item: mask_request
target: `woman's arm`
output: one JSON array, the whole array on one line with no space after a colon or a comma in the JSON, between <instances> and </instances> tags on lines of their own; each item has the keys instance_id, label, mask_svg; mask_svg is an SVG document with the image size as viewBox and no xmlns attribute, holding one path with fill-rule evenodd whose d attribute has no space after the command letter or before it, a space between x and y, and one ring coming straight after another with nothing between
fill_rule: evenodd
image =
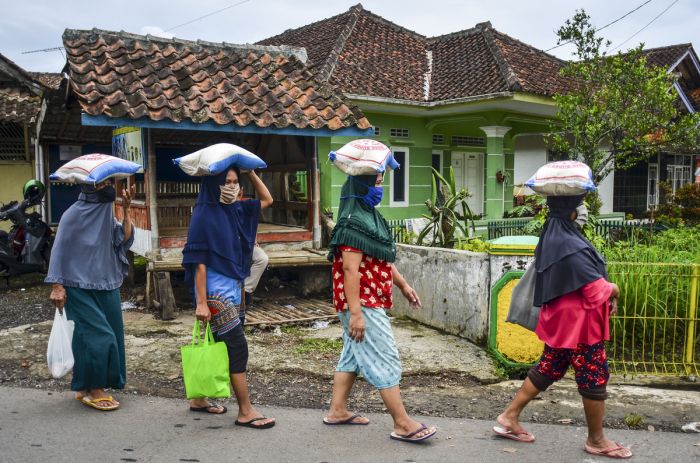
<instances>
[{"instance_id":1,"label":"woman's arm","mask_svg":"<svg viewBox=\"0 0 700 463\"><path fill-rule=\"evenodd\" d=\"M128 242L131 237L133 229L132 222L130 216L130 205L135 192L135 185L131 185L131 189L123 189L121 195L122 199L122 203L123 217L122 226L124 230L124 243Z\"/></svg>"},{"instance_id":2,"label":"woman's arm","mask_svg":"<svg viewBox=\"0 0 700 463\"><path fill-rule=\"evenodd\" d=\"M346 251L342 251L344 282L344 290L350 313L349 334L351 338L358 342L364 341L365 323L361 309L360 296L360 275L359 270L363 254L360 252Z\"/></svg>"},{"instance_id":3,"label":"woman's arm","mask_svg":"<svg viewBox=\"0 0 700 463\"><path fill-rule=\"evenodd\" d=\"M207 303L206 270L206 264L197 264L195 275L195 286L196 308L195 316L199 321L209 322L211 318L211 313Z\"/></svg>"},{"instance_id":4,"label":"woman's arm","mask_svg":"<svg viewBox=\"0 0 700 463\"><path fill-rule=\"evenodd\" d=\"M409 306L415 309L420 309L422 306L420 299L416 292L408 283L405 279L400 273L394 264L391 264L393 277L393 282L401 291L403 295L409 302Z\"/></svg>"},{"instance_id":5,"label":"woman's arm","mask_svg":"<svg viewBox=\"0 0 700 463\"><path fill-rule=\"evenodd\" d=\"M248 176L252 184L257 196L260 200L261 204L261 209L269 208L273 203L273 199L268 189L262 181L257 175L254 171L248 172Z\"/></svg>"}]
</instances>

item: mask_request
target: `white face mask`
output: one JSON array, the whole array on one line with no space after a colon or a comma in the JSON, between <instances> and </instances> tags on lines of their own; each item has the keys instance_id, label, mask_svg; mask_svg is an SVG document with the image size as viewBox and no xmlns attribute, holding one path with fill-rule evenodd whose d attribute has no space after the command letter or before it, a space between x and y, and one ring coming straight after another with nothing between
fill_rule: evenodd
<instances>
[{"instance_id":1,"label":"white face mask","mask_svg":"<svg viewBox=\"0 0 700 463\"><path fill-rule=\"evenodd\" d=\"M228 205L233 203L238 200L238 198L240 191L240 185L236 183L237 184L226 185L220 186L221 193L220 196L220 202L223 204Z\"/></svg>"},{"instance_id":2,"label":"white face mask","mask_svg":"<svg viewBox=\"0 0 700 463\"><path fill-rule=\"evenodd\" d=\"M575 222L581 230L588 221L588 211L586 207L582 204L576 208L576 212L577 216L575 220Z\"/></svg>"}]
</instances>

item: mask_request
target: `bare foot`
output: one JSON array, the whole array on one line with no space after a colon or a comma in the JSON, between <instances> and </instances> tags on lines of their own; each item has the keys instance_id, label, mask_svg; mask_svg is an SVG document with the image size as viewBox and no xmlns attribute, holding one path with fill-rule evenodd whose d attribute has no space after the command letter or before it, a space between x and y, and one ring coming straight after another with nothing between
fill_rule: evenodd
<instances>
[{"instance_id":1,"label":"bare foot","mask_svg":"<svg viewBox=\"0 0 700 463\"><path fill-rule=\"evenodd\" d=\"M250 421L264 416L254 408L251 407L249 412L245 414L241 413L240 408L238 415L237 420L244 423L251 422L249 427L262 427L270 424L275 422L275 418L268 418L257 420L253 422Z\"/></svg>"},{"instance_id":2,"label":"bare foot","mask_svg":"<svg viewBox=\"0 0 700 463\"><path fill-rule=\"evenodd\" d=\"M342 423L345 424L355 424L360 425L369 424L370 420L368 418L358 415L347 410L344 412L334 412L330 411L323 420L328 424Z\"/></svg>"}]
</instances>

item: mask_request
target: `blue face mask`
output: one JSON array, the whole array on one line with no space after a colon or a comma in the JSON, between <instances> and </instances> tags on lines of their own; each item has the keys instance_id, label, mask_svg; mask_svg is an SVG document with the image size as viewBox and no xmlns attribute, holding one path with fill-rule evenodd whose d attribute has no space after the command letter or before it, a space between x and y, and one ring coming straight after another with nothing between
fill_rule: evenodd
<instances>
[{"instance_id":1,"label":"blue face mask","mask_svg":"<svg viewBox=\"0 0 700 463\"><path fill-rule=\"evenodd\" d=\"M383 195L383 187L368 187L368 193L361 199L372 208L378 206L381 202Z\"/></svg>"},{"instance_id":2,"label":"blue face mask","mask_svg":"<svg viewBox=\"0 0 700 463\"><path fill-rule=\"evenodd\" d=\"M380 204L383 197L383 187L379 186L369 186L354 178L352 180L364 186L368 189L368 192L363 196L354 195L342 197L339 199L346 199L352 197L360 199L372 209Z\"/></svg>"}]
</instances>

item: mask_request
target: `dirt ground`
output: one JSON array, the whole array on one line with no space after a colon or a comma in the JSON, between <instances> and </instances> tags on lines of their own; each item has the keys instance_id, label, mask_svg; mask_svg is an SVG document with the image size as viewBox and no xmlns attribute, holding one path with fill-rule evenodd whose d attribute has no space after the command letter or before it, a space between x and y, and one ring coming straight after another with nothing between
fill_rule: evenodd
<instances>
[{"instance_id":1,"label":"dirt ground","mask_svg":"<svg viewBox=\"0 0 700 463\"><path fill-rule=\"evenodd\" d=\"M433 347L426 349L417 343L410 352L401 352L405 365L401 391L409 412L429 416L459 417L491 420L499 414L510 400L521 381L495 377L500 369L493 363L494 375L479 376L469 373L469 369L453 368L438 362L431 368L432 357L417 359L424 352L431 355L459 347L465 347L462 363L493 362L479 348L459 339L404 321L395 321L399 348L408 339ZM332 375L341 345L337 327L331 326L327 334L309 330L308 324L283 328L247 329L252 358L258 356L258 362L251 362L249 374L252 400L261 405L325 409L329 405L332 387ZM52 319L54 313L48 302L49 288L36 277L13 281L9 288L0 283L0 385L30 387L52 390L68 389L70 375L60 380L50 378L45 369L45 341L51 326L44 321ZM145 327L134 326L127 320L127 344L145 357L128 361L128 381L125 393L169 397L184 397L183 382L177 370L178 345L186 338L171 325L165 325L143 310L136 309L131 316L144 321ZM637 428L652 431L679 431L682 424L700 420L700 386L690 383L685 391L616 385L613 379L605 426L616 428ZM567 379L554 386L526 409L522 420L573 426L585 425L575 383ZM364 381L358 380L350 401L352 409L362 412L380 412L385 410L378 393ZM169 358L177 366L167 369L146 358L158 342L168 342ZM123 289L123 298L138 303L144 293L141 287ZM36 338L34 348L28 348L31 338Z\"/></svg>"}]
</instances>

